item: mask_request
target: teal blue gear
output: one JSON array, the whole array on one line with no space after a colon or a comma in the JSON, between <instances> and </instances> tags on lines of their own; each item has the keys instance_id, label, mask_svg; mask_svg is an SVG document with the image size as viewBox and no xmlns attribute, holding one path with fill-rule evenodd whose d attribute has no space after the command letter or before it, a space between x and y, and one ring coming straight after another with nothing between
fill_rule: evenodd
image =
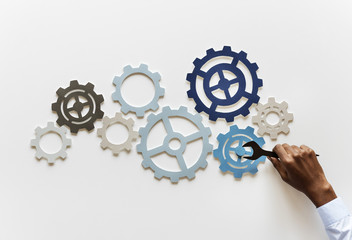
<instances>
[{"instance_id":1,"label":"teal blue gear","mask_svg":"<svg viewBox=\"0 0 352 240\"><path fill-rule=\"evenodd\" d=\"M252 156L253 150L248 151L242 146L247 142L254 141L261 147L266 143L262 137L257 137L254 133L254 129L248 126L246 129L239 129L237 125L232 125L228 133L224 134L219 134L217 138L219 144L218 148L213 151L214 157L220 160L220 169L223 173L229 171L233 173L235 178L242 178L243 173L249 172L254 175L258 171L257 167L260 162L265 162L266 156L261 157L254 161L243 158L243 156ZM237 159L233 159L230 152L233 152Z\"/></svg>"},{"instance_id":2,"label":"teal blue gear","mask_svg":"<svg viewBox=\"0 0 352 240\"><path fill-rule=\"evenodd\" d=\"M202 117L198 114L193 115L187 111L186 107L182 106L177 110L172 110L168 107L164 107L161 113L156 115L152 113L148 117L148 123L144 128L140 128L139 133L141 137L141 142L137 146L137 152L141 153L144 159L141 165L145 168L151 168L154 172L155 178L160 179L164 177L170 178L171 182L176 183L178 182L180 178L186 177L192 180L195 176L195 172L200 168L204 169L207 165L206 156L212 152L212 146L209 142L209 137L211 134L211 130L202 124ZM147 141L150 130L161 120L165 127L167 134L161 146L151 149L147 149ZM191 166L187 166L183 158L183 154L186 148L187 144L198 139L202 139L203 148L199 159ZM186 136L174 131L170 122L169 119L175 117L180 117L192 122L200 130L192 134ZM161 168L153 162L152 157L159 154L164 153L164 152L171 156L176 157L181 170L179 171L169 171ZM177 150L169 148L169 142L174 139L180 140L180 146Z\"/></svg>"}]
</instances>

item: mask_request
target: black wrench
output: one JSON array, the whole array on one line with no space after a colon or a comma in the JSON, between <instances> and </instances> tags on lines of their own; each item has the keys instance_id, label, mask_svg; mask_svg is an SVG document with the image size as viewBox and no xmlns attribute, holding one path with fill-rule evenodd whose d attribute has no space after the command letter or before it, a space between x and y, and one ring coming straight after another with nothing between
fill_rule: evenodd
<instances>
[{"instance_id":1,"label":"black wrench","mask_svg":"<svg viewBox=\"0 0 352 240\"><path fill-rule=\"evenodd\" d=\"M268 151L264 150L254 141L251 141L244 144L243 147L251 147L253 151L253 152L252 156L245 156L244 158L251 160L255 160L262 156L267 156L272 157L279 158L277 154L276 153L272 151ZM317 153L316 156L319 156Z\"/></svg>"}]
</instances>

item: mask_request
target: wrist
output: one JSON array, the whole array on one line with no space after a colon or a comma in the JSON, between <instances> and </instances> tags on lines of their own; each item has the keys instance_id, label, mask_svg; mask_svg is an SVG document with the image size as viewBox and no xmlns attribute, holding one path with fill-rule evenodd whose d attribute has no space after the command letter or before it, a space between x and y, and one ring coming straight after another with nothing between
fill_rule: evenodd
<instances>
[{"instance_id":1,"label":"wrist","mask_svg":"<svg viewBox=\"0 0 352 240\"><path fill-rule=\"evenodd\" d=\"M328 183L327 183L317 188L313 189L313 190L306 194L307 196L317 208L333 200L337 197L332 186Z\"/></svg>"}]
</instances>

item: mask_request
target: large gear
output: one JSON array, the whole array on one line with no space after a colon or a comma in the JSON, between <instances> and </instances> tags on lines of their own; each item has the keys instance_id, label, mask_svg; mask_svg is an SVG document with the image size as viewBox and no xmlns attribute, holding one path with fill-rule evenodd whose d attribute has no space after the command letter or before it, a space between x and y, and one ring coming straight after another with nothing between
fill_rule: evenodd
<instances>
[{"instance_id":1,"label":"large gear","mask_svg":"<svg viewBox=\"0 0 352 240\"><path fill-rule=\"evenodd\" d=\"M134 121L131 118L127 119L123 118L122 114L120 113L116 113L114 118L110 118L106 116L103 119L103 127L97 130L97 135L102 138L101 146L104 150L108 148L112 151L114 155L118 155L121 151L125 150L129 152L131 150L132 146L132 141L133 141L137 140L138 134L138 132L134 131L133 130ZM114 124L121 124L125 126L127 128L128 132L128 137L126 141L124 143L120 144L114 144L110 142L107 138L106 133L107 129Z\"/></svg>"},{"instance_id":2,"label":"large gear","mask_svg":"<svg viewBox=\"0 0 352 240\"><path fill-rule=\"evenodd\" d=\"M254 103L258 103L260 97L257 95L259 87L263 86L262 80L257 77L257 73L258 67L256 63L252 63L248 61L246 53L242 51L239 53L233 52L229 46L225 46L221 51L215 51L212 48L207 50L207 55L201 59L198 58L193 61L194 67L195 65L193 72L187 75L187 79L190 83L190 89L187 93L189 98L193 98L196 104L195 109L199 112L203 111L208 114L210 120L215 121L219 118L224 118L228 122L233 122L235 116L241 115L245 117L249 114L249 109ZM232 58L231 63L221 63L212 67L207 71L203 71L202 69L208 62L220 57L228 57ZM252 88L250 92L246 92L246 84L248 80L238 66L237 66L239 62L243 63L248 70L251 76ZM210 108L203 103L198 92L201 90L196 88L197 84L196 83L198 78L202 79L202 84L205 95L211 102ZM240 101L243 98L247 99L244 105L230 112L228 111L225 112L217 111L217 107L227 107L232 106ZM217 97L212 93L217 90L222 90L225 95L225 99ZM232 97L230 93L230 87L235 84L238 84L238 90ZM216 73L220 79L216 85L211 86L211 80ZM230 80L225 77L224 72L229 72L236 76L234 79Z\"/></svg>"},{"instance_id":3,"label":"large gear","mask_svg":"<svg viewBox=\"0 0 352 240\"><path fill-rule=\"evenodd\" d=\"M57 102L52 104L52 110L58 114L57 124L60 126L67 125L70 129L71 133L77 133L81 129L85 129L88 131L94 130L94 123L97 119L101 119L104 114L101 110L100 106L104 99L102 95L97 95L94 91L94 86L92 83L88 83L85 85L80 85L77 80L70 81L70 86L65 89L59 88L56 92L58 96ZM87 113L83 114L83 110L87 105L89 109ZM69 105L72 99L74 103L70 108ZM75 111L76 115L71 114ZM85 102L81 102L83 98Z\"/></svg>"},{"instance_id":4,"label":"large gear","mask_svg":"<svg viewBox=\"0 0 352 240\"><path fill-rule=\"evenodd\" d=\"M268 103L264 104L264 105L259 103L256 107L258 114L252 118L252 122L259 125L258 134L262 136L267 133L272 140L276 140L279 133L284 132L282 133L288 134L290 130L288 126L289 122L293 121L293 114L287 112L288 104L284 101L278 104L273 97L268 98ZM279 121L275 124L271 124L267 122L267 116L271 113L276 113L279 117Z\"/></svg>"},{"instance_id":5,"label":"large gear","mask_svg":"<svg viewBox=\"0 0 352 240\"><path fill-rule=\"evenodd\" d=\"M209 137L211 134L210 128L206 128L202 123L202 119L199 114L193 115L187 111L186 107L181 106L178 110L172 110L168 107L164 107L159 115L151 114L148 117L148 122L145 128L140 128L139 133L141 137L141 143L137 145L137 151L142 154L144 159L141 165L145 168L150 168L155 172L155 176L158 180L164 177L170 178L172 183L177 183L181 177L186 177L192 180L195 176L195 172L200 168L205 168L207 165L206 157L212 150L212 146L209 142ZM167 134L162 145L153 149L147 149L147 141L150 130L161 120L165 127ZM198 139L202 139L202 151L200 156L196 163L189 167L187 166L183 157L183 154L186 148L187 143L197 140ZM156 155L164 152L172 156L176 157L178 163L181 170L179 171L169 171L161 168L153 162L152 157ZM173 117L180 117L193 123L199 130L193 134L186 136L176 132L175 133L169 120ZM169 143L175 139L179 140L181 146L177 149L170 148Z\"/></svg>"},{"instance_id":6,"label":"large gear","mask_svg":"<svg viewBox=\"0 0 352 240\"><path fill-rule=\"evenodd\" d=\"M140 64L139 68L133 68L129 65L125 66L123 70L123 75L114 77L113 83L116 87L115 91L112 95L112 99L119 102L121 105L121 110L125 115L129 112L135 112L138 117L143 117L148 110L156 111L159 107L158 102L159 98L164 96L165 89L161 87L159 82L161 78L160 74L156 72L155 73L149 72L147 64ZM121 91L121 87L123 82L129 77L135 74L140 74L144 75L153 81L154 86L155 90L155 94L152 100L147 104L143 106L139 107L132 106L125 101L122 96Z\"/></svg>"},{"instance_id":7,"label":"large gear","mask_svg":"<svg viewBox=\"0 0 352 240\"><path fill-rule=\"evenodd\" d=\"M261 157L254 161L252 160L245 159L244 156L250 156L253 154L253 150L248 151L242 146L247 142L254 141L261 147L266 143L262 137L258 138L254 133L254 129L252 127L248 127L245 129L239 129L236 125L232 125L228 133L224 134L219 134L217 138L219 144L218 148L213 151L214 157L220 160L220 169L223 173L229 171L233 173L235 178L242 178L243 173L250 172L248 173L254 174L258 171L257 167L260 162L264 162L266 158L265 156ZM236 160L230 155L231 151L236 156Z\"/></svg>"},{"instance_id":8,"label":"large gear","mask_svg":"<svg viewBox=\"0 0 352 240\"><path fill-rule=\"evenodd\" d=\"M66 149L71 146L71 140L66 138L66 129L63 127L55 127L54 122L50 122L46 125L48 126L44 128L36 127L35 132L36 138L31 140L31 147L36 148L36 158L40 160L41 158L47 159L49 164L54 164L55 160L59 158L64 159L67 157ZM40 143L41 138L48 133L52 133L56 134L60 137L62 141L62 145L59 151L55 153L51 154L47 153L41 148Z\"/></svg>"}]
</instances>

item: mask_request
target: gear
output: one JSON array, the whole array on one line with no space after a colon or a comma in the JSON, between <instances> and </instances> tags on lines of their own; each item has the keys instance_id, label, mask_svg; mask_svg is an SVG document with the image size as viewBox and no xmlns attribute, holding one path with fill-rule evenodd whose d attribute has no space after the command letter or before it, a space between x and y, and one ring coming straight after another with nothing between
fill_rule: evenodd
<instances>
[{"instance_id":1,"label":"gear","mask_svg":"<svg viewBox=\"0 0 352 240\"><path fill-rule=\"evenodd\" d=\"M159 98L164 96L165 89L160 87L159 80L160 82L161 77L159 73L153 73L148 70L148 66L144 64L140 64L139 68L133 68L129 65L124 67L124 73L120 76L115 76L113 82L116 87L116 91L112 95L112 100L117 101L121 104L121 110L125 115L129 112L135 112L138 117L143 117L148 110L156 111L159 107L158 102ZM129 77L135 74L141 74L146 76L153 81L155 89L155 93L154 97L151 102L145 105L146 106L137 107L129 105L123 98L121 92L121 88L123 81Z\"/></svg>"},{"instance_id":2,"label":"gear","mask_svg":"<svg viewBox=\"0 0 352 240\"><path fill-rule=\"evenodd\" d=\"M262 137L258 138L258 137L254 135L254 128L248 127L245 129L239 129L236 124L230 127L230 131L224 135L225 134L219 134L217 138L219 144L218 148L213 151L214 157L220 160L220 170L223 172L229 171L233 173L235 178L242 178L243 173L250 172L248 173L254 174L258 171L257 166L260 162L265 162L266 156L261 157L254 161L246 159L242 156L250 156L253 154L253 150L248 151L242 146L247 142L254 141L261 147L266 143ZM231 152L235 154L237 159L233 159L231 156Z\"/></svg>"},{"instance_id":3,"label":"gear","mask_svg":"<svg viewBox=\"0 0 352 240\"><path fill-rule=\"evenodd\" d=\"M195 176L195 172L200 168L204 168L207 166L206 155L212 151L212 146L209 142L209 137L211 134L210 128L206 128L202 123L202 119L199 114L193 115L187 111L186 107L181 106L178 110L172 110L168 107L164 107L159 115L151 114L148 117L148 122L145 128L140 128L139 133L141 137L141 143L137 145L137 151L142 154L144 159L141 165L145 168L150 168L155 172L155 176L158 180L164 177L170 178L171 182L177 183L182 176L192 180ZM183 157L183 154L186 148L187 143L197 140L198 139L202 139L203 143L202 153L196 163L189 167L187 166ZM147 149L147 141L150 130L160 121L162 121L165 127L167 134L162 145L153 149ZM153 161L151 157L164 152L177 158L177 161L181 170L179 171L168 171L157 166ZM169 119L174 117L183 118L193 123L200 130L195 133L185 136L174 131ZM180 147L177 149L173 149L169 147L170 141L177 139L180 143Z\"/></svg>"},{"instance_id":4,"label":"gear","mask_svg":"<svg viewBox=\"0 0 352 240\"><path fill-rule=\"evenodd\" d=\"M115 117L114 118L110 118L106 116L103 119L103 124L102 128L98 129L97 132L98 136L102 138L101 146L104 150L108 148L112 151L114 155L118 155L122 150L130 151L132 146L132 141L133 141L137 140L138 134L138 132L134 131L133 130L134 121L131 118L127 120L123 118L121 113L116 113ZM125 126L128 130L128 137L126 141L124 143L120 144L114 144L110 142L107 138L106 133L107 129L114 124L121 124Z\"/></svg>"},{"instance_id":5,"label":"gear","mask_svg":"<svg viewBox=\"0 0 352 240\"><path fill-rule=\"evenodd\" d=\"M288 105L285 101L278 104L273 97L270 98L268 98L268 103L263 105L259 103L257 107L258 114L252 118L252 122L259 125L258 134L262 136L266 133L269 134L272 140L276 140L279 133L284 132L282 133L288 134L290 130L288 126L289 122L293 121L293 114L287 112ZM270 113L274 113L278 115L279 119L278 123L274 124L274 125L267 122L266 119Z\"/></svg>"},{"instance_id":6,"label":"gear","mask_svg":"<svg viewBox=\"0 0 352 240\"><path fill-rule=\"evenodd\" d=\"M47 125L47 127L43 128L37 127L35 130L36 139L31 140L31 147L36 148L37 151L35 157L40 160L41 158L47 159L49 164L53 164L57 158L65 159L67 155L66 150L67 148L71 146L71 140L66 138L66 129L63 127L55 127L54 123L50 121ZM59 135L62 141L62 145L60 150L58 152L51 154L44 152L40 145L40 139L45 135L49 133L53 133Z\"/></svg>"},{"instance_id":7,"label":"gear","mask_svg":"<svg viewBox=\"0 0 352 240\"><path fill-rule=\"evenodd\" d=\"M94 86L92 83L88 83L85 85L80 85L77 80L70 81L70 86L65 89L59 88L56 92L58 96L57 102L52 104L52 110L58 114L57 124L60 126L65 125L70 128L71 133L77 133L81 129L85 129L88 131L94 130L94 123L97 119L101 119L104 114L101 110L100 104L104 101L103 95L97 95L94 91ZM83 110L87 105L89 109L87 113L83 115ZM74 100L74 104L69 108L70 100ZM83 98L86 102L81 102ZM73 115L74 112L77 115Z\"/></svg>"},{"instance_id":8,"label":"gear","mask_svg":"<svg viewBox=\"0 0 352 240\"><path fill-rule=\"evenodd\" d=\"M225 118L227 122L233 122L235 116L241 115L245 117L249 114L249 109L254 103L258 103L260 97L257 95L259 87L263 86L262 80L258 78L256 72L258 69L257 63L250 63L247 58L247 54L242 51L239 53L233 52L229 46L225 46L223 50L215 51L212 48L207 50L207 55L201 59L195 59L193 63L195 65L193 72L187 75L187 79L190 83L190 89L187 93L189 98L193 98L196 104L195 108L199 113L203 111L208 114L210 120L215 121L219 118ZM229 57L232 59L231 63L221 63L212 67L207 71L203 71L202 68L210 61L220 57ZM237 65L241 61L248 70L251 76L252 86L251 92L246 92L246 79L244 74ZM202 101L198 93L199 89L196 88L197 77L198 78L202 79L202 84L205 95L210 101L211 103L210 107L206 106ZM217 107L225 107L232 106L241 100L243 98L248 100L239 108L230 112L225 112L217 111ZM232 97L229 91L233 84L238 84L238 90ZM225 95L225 99L219 98L212 93L217 90L221 90ZM211 80L217 73L220 79L216 85L211 86L210 84ZM235 76L235 79L230 80L225 77L224 72L229 72Z\"/></svg>"}]
</instances>

